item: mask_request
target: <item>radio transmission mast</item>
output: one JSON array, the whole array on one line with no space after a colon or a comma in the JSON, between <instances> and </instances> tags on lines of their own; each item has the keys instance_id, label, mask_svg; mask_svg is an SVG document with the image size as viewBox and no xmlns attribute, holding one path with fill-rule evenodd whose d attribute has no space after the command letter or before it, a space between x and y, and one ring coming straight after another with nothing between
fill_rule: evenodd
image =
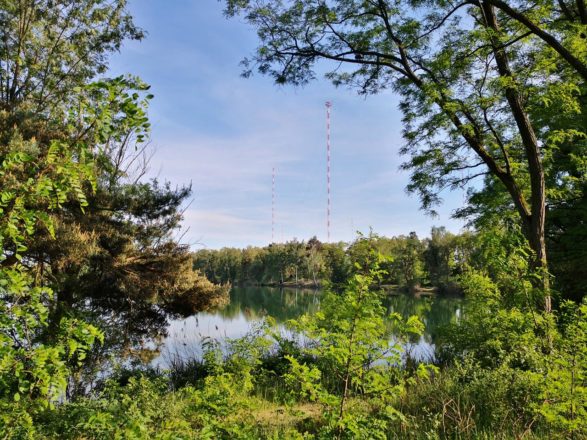
<instances>
[{"instance_id":1,"label":"radio transmission mast","mask_svg":"<svg viewBox=\"0 0 587 440\"><path fill-rule=\"evenodd\" d=\"M275 167L273 167L272 170L272 235L271 242L274 243L275 241Z\"/></svg>"},{"instance_id":2,"label":"radio transmission mast","mask_svg":"<svg viewBox=\"0 0 587 440\"><path fill-rule=\"evenodd\" d=\"M330 218L331 214L331 156L330 131L330 117L332 104L329 100L325 103L326 107L326 118L327 140L327 242L330 242L330 230L331 222Z\"/></svg>"}]
</instances>

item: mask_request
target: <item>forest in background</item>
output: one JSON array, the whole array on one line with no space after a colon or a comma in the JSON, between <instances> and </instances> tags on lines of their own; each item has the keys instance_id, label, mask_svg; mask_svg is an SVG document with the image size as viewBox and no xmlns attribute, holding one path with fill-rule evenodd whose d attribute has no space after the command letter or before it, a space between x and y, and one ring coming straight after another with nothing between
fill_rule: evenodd
<instances>
[{"instance_id":1,"label":"forest in background","mask_svg":"<svg viewBox=\"0 0 587 440\"><path fill-rule=\"evenodd\" d=\"M344 285L355 271L357 264L361 265L368 261L370 253L377 252L390 259L384 266L386 272L380 281L381 285L414 293L423 288L432 288L440 294L460 294L462 290L458 283L460 276L468 270L487 270L488 266L486 244L480 234L472 230L454 234L441 227L433 227L429 237L420 239L414 231L405 236L385 237L371 232L367 235L359 234L356 240L351 243L324 243L314 237L306 241L293 240L285 243L274 243L264 247L224 248L217 250L201 249L192 254L194 267L214 283L242 286L252 285L318 287L327 284L337 286ZM574 256L558 252L558 243L548 241L548 249L552 250L551 265L557 272L553 286L557 291L556 300L567 299L579 299L583 297L585 282L581 276L583 266L580 258L575 260ZM578 255L583 256L582 243L572 251ZM582 233L576 236L577 240L583 239Z\"/></svg>"},{"instance_id":2,"label":"forest in background","mask_svg":"<svg viewBox=\"0 0 587 440\"><path fill-rule=\"evenodd\" d=\"M372 252L377 252L391 260L385 265L386 275L381 279L381 284L409 291L424 287L436 287L442 292L458 293L455 282L467 267L473 267L475 259L475 235L471 233L452 234L443 227L433 227L430 238L421 239L413 232L408 235L388 238L371 233L365 236L361 235L352 243L322 243L315 236L307 241L294 240L284 243L274 243L264 247L249 247L244 249L228 248L217 250L200 250L192 254L194 266L210 280L219 284L246 285L297 286L318 287L327 283L333 285L345 285L358 264L365 264Z\"/></svg>"},{"instance_id":3,"label":"forest in background","mask_svg":"<svg viewBox=\"0 0 587 440\"><path fill-rule=\"evenodd\" d=\"M134 76L107 78L109 55L123 48L124 41L144 39L124 0L6 0L0 3L0 424L0 437L8 439L191 439L195 438L248 439L511 439L579 439L587 437L587 305L585 301L587 241L587 10L584 0L536 1L347 0L319 1L225 0L226 17L240 16L257 31L259 48L243 65L245 77L257 71L281 84L303 85L316 78L316 62L335 62L326 79L368 95L390 88L400 96L404 122L403 169L411 174L408 190L420 197L424 210L433 211L444 189L468 186L468 199L455 215L468 219L472 231L452 254L455 265L431 264L434 233L425 246L414 236L390 238L361 236L347 248L338 245L288 243L258 251L278 258L257 275L264 281L292 280L291 267L318 278L320 257L333 258L322 274L339 285L324 292L318 312L287 321L284 334L270 317L258 322L243 339L204 342L201 356L179 359L166 370L152 367L148 342L165 336L169 319L220 306L227 302L227 286L214 284L196 269L191 251L174 238L190 188L144 179L150 128L148 116L149 86ZM418 362L405 354L404 344L419 338L424 328L419 316L403 317L384 308L381 284L443 284L445 276L457 283L468 303L453 322L437 334L434 360ZM283 262L293 248L306 255L310 244L310 268ZM210 277L239 278L224 267ZM438 229L438 238L450 236Z\"/></svg>"}]
</instances>

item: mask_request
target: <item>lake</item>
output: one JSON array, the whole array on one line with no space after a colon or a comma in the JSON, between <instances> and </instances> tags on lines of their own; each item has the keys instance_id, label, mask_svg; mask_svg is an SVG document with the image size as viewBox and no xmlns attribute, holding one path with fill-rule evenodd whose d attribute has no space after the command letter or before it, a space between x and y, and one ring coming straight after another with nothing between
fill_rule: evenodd
<instances>
[{"instance_id":1,"label":"lake","mask_svg":"<svg viewBox=\"0 0 587 440\"><path fill-rule=\"evenodd\" d=\"M233 287L230 293L230 302L224 309L208 312L202 312L185 319L171 321L166 337L160 344L160 355L154 361L155 365L165 366L172 356L191 357L202 354L202 343L211 338L221 342L229 338L238 338L247 334L255 324L265 316L272 316L281 327L287 320L296 318L305 313L314 313L320 306L321 291L309 289L260 287ZM418 315L425 325L425 331L422 336L412 341L403 348L413 356L422 359L432 359L434 352L434 343L441 327L458 319L462 312L463 298L432 296L420 296L404 294L394 294L386 298L385 305L389 313L396 312L406 318L412 315Z\"/></svg>"}]
</instances>

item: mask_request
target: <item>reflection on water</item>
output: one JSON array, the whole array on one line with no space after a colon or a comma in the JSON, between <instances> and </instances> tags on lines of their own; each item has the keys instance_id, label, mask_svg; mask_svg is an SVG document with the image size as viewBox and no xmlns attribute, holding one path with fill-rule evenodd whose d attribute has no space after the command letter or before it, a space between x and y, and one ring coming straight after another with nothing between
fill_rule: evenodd
<instances>
[{"instance_id":1,"label":"reflection on water","mask_svg":"<svg viewBox=\"0 0 587 440\"><path fill-rule=\"evenodd\" d=\"M403 349L414 358L423 359L432 359L434 356L434 345L438 339L441 328L456 321L462 314L462 308L464 304L463 299L458 297L422 296L403 294L386 297L385 303L388 313L398 313L405 319L413 315L418 316L424 325L424 333L419 337L414 337Z\"/></svg>"},{"instance_id":2,"label":"reflection on water","mask_svg":"<svg viewBox=\"0 0 587 440\"><path fill-rule=\"evenodd\" d=\"M172 321L168 329L168 335L163 344L162 354L155 362L163 366L170 355L191 356L201 354L201 344L211 338L217 340L242 337L264 316L271 316L282 326L287 320L296 318L305 313L313 313L319 308L321 292L309 289L254 287L236 287L231 290L231 303L223 309L211 312L203 312L186 319ZM406 318L412 315L418 315L425 325L425 331L422 336L413 340L405 347L406 351L417 357L432 357L434 350L434 344L441 327L457 319L460 315L463 302L461 298L420 297L409 295L397 295L386 298L385 305L389 313L396 312Z\"/></svg>"}]
</instances>

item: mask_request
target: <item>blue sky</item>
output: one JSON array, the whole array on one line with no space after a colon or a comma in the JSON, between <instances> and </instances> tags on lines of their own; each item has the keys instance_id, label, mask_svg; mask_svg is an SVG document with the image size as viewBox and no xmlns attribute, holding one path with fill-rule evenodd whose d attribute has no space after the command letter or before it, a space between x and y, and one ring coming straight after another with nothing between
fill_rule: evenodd
<instances>
[{"instance_id":1,"label":"blue sky","mask_svg":"<svg viewBox=\"0 0 587 440\"><path fill-rule=\"evenodd\" d=\"M337 89L323 78L303 88L278 87L267 77L256 75L248 79L240 78L240 60L255 50L256 33L240 19L226 20L222 13L222 3L215 0L131 0L129 8L138 24L149 33L143 42L128 42L112 60L111 75L133 73L149 83L155 96L149 112L152 124L152 145L155 149L149 175L179 185L193 183L193 199L185 213L183 240L195 248L219 248L227 246L267 245L271 240L271 169L276 167L276 240L307 239L314 235L326 240L326 200L325 101L332 100L332 214L331 241L352 240L357 230L367 232L371 226L377 233L392 236L416 231L420 236L427 236L432 225L443 225L456 232L463 224L450 218L450 213L462 203L463 192L445 193L439 217L431 218L420 211L417 198L404 193L409 175L400 170L401 120L397 97L389 92L365 98L346 88Z\"/></svg>"}]
</instances>

